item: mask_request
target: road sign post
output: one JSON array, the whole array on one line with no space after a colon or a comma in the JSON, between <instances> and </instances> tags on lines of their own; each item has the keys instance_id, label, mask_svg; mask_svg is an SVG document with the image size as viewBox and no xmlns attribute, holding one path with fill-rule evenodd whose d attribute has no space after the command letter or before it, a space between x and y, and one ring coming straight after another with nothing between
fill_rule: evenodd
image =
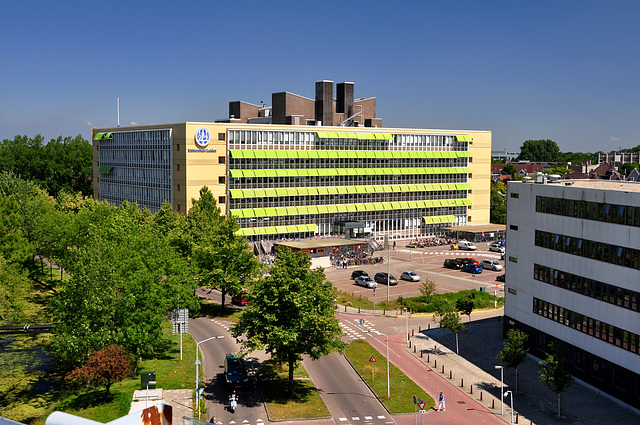
<instances>
[{"instance_id":1,"label":"road sign post","mask_svg":"<svg viewBox=\"0 0 640 425\"><path fill-rule=\"evenodd\" d=\"M371 365L372 373L372 381L374 381L374 364L376 361L376 359L374 355L372 355L369 361L370 361Z\"/></svg>"}]
</instances>

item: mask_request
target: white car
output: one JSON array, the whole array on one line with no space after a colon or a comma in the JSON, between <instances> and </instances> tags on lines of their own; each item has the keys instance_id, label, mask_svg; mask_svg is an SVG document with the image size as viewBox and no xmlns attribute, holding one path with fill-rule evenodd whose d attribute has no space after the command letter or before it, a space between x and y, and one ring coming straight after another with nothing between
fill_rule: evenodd
<instances>
[{"instance_id":1,"label":"white car","mask_svg":"<svg viewBox=\"0 0 640 425\"><path fill-rule=\"evenodd\" d=\"M371 277L367 276L360 276L355 279L355 283L358 285L366 287L370 289L377 287L377 284Z\"/></svg>"},{"instance_id":2,"label":"white car","mask_svg":"<svg viewBox=\"0 0 640 425\"><path fill-rule=\"evenodd\" d=\"M505 252L505 247L503 246L499 243L492 243L489 247L489 251L503 253Z\"/></svg>"},{"instance_id":3,"label":"white car","mask_svg":"<svg viewBox=\"0 0 640 425\"><path fill-rule=\"evenodd\" d=\"M401 279L414 282L420 281L420 276L415 273L416 272L410 271L404 271L401 275Z\"/></svg>"},{"instance_id":4,"label":"white car","mask_svg":"<svg viewBox=\"0 0 640 425\"><path fill-rule=\"evenodd\" d=\"M480 266L481 264L482 268L496 271L500 271L503 270L503 266L495 260L491 260L486 259L482 260L481 261Z\"/></svg>"}]
</instances>

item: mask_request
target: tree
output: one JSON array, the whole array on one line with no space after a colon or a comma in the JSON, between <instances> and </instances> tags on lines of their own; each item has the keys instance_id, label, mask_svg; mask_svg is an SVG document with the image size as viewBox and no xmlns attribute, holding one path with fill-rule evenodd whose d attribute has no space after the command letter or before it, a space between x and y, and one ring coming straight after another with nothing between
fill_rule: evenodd
<instances>
[{"instance_id":1,"label":"tree","mask_svg":"<svg viewBox=\"0 0 640 425\"><path fill-rule=\"evenodd\" d=\"M503 175L509 175L513 177L517 174L518 174L518 171L513 163L509 162L502 168L501 173Z\"/></svg>"},{"instance_id":2,"label":"tree","mask_svg":"<svg viewBox=\"0 0 640 425\"><path fill-rule=\"evenodd\" d=\"M498 182L494 185L492 185L491 190L490 199L491 203L490 214L490 222L497 224L506 224L507 203L507 199L506 195L507 191L506 185L502 182Z\"/></svg>"},{"instance_id":3,"label":"tree","mask_svg":"<svg viewBox=\"0 0 640 425\"><path fill-rule=\"evenodd\" d=\"M640 164L636 162L621 164L618 170L627 177L633 170L634 169L639 169L640 171Z\"/></svg>"},{"instance_id":4,"label":"tree","mask_svg":"<svg viewBox=\"0 0 640 425\"><path fill-rule=\"evenodd\" d=\"M497 359L503 362L507 369L515 368L516 378L515 392L518 393L518 386L519 382L518 375L518 366L525 361L528 351L525 347L528 336L523 331L514 329L508 329L502 350L497 354Z\"/></svg>"},{"instance_id":5,"label":"tree","mask_svg":"<svg viewBox=\"0 0 640 425\"><path fill-rule=\"evenodd\" d=\"M420 291L422 295L428 298L432 297L436 292L436 285L434 281L428 279L424 279L426 280L420 284Z\"/></svg>"},{"instance_id":6,"label":"tree","mask_svg":"<svg viewBox=\"0 0 640 425\"><path fill-rule=\"evenodd\" d=\"M236 232L240 229L235 217L223 217L209 189L205 186L200 191L200 200L193 200L193 206L190 211L188 217L190 233L193 239L192 255L198 267L201 282L204 286L220 289L222 293L222 303L221 308L224 312L226 294L239 294L244 287L250 286L261 270L260 264L249 248L247 240Z\"/></svg>"},{"instance_id":7,"label":"tree","mask_svg":"<svg viewBox=\"0 0 640 425\"><path fill-rule=\"evenodd\" d=\"M460 321L460 315L451 308L451 310L444 313L440 319L440 323L439 324L441 328L452 332L455 334L456 346L456 354L459 354L458 335L459 332L464 331L465 327Z\"/></svg>"},{"instance_id":8,"label":"tree","mask_svg":"<svg viewBox=\"0 0 640 425\"><path fill-rule=\"evenodd\" d=\"M470 324L470 315L473 310L474 306L474 301L473 299L476 294L472 293L469 296L460 298L456 302L456 308L461 312L469 316L469 322Z\"/></svg>"},{"instance_id":9,"label":"tree","mask_svg":"<svg viewBox=\"0 0 640 425\"><path fill-rule=\"evenodd\" d=\"M557 394L558 410L558 417L562 417L562 402L561 395L574 383L574 378L570 373L568 363L565 358L561 356L562 345L556 342L549 344L549 351L546 355L545 360L539 362L539 375L541 379L553 392Z\"/></svg>"},{"instance_id":10,"label":"tree","mask_svg":"<svg viewBox=\"0 0 640 425\"><path fill-rule=\"evenodd\" d=\"M553 162L562 160L562 155L556 142L548 139L544 140L526 140L520 148L520 153L517 160L525 160L535 162Z\"/></svg>"},{"instance_id":11,"label":"tree","mask_svg":"<svg viewBox=\"0 0 640 425\"><path fill-rule=\"evenodd\" d=\"M94 352L90 357L88 362L84 365L75 369L65 377L68 381L85 384L87 387L92 386L105 386L105 399L109 399L110 391L110 387L115 383L119 382L133 374L134 357L120 346L112 345L101 350Z\"/></svg>"},{"instance_id":12,"label":"tree","mask_svg":"<svg viewBox=\"0 0 640 425\"><path fill-rule=\"evenodd\" d=\"M343 350L342 333L339 322L334 315L336 292L331 282L326 282L323 268L311 269L311 259L307 253L293 252L286 248L278 250L278 256L271 269L270 275L257 281L251 292L251 302L241 314L238 323L232 327L232 334L239 340L242 335L241 345L247 350L265 349L276 361L287 363L289 368L289 389L293 393L293 374L295 365L303 353L316 360L322 355Z\"/></svg>"}]
</instances>

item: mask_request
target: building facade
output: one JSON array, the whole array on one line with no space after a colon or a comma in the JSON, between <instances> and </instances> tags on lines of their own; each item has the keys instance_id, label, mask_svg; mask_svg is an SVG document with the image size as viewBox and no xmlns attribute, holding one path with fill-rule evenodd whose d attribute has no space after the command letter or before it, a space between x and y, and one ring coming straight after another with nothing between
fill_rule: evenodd
<instances>
[{"instance_id":1,"label":"building facade","mask_svg":"<svg viewBox=\"0 0 640 425\"><path fill-rule=\"evenodd\" d=\"M208 187L224 212L237 217L243 234L251 240L304 237L343 233L346 237L409 238L441 234L443 228L452 225L483 224L489 222L491 132L483 131L356 128L260 124L212 123L186 123L160 125L96 129L93 133L95 198L119 205L125 199L156 213L165 199L171 203L175 211L186 213L204 185Z\"/></svg>"},{"instance_id":2,"label":"building facade","mask_svg":"<svg viewBox=\"0 0 640 425\"><path fill-rule=\"evenodd\" d=\"M538 178L539 183L525 182L508 182L505 314L505 329L518 328L528 333L531 353L541 358L552 341L563 341L565 354L575 377L620 399L636 408L640 407L640 184L600 181L557 181L550 183Z\"/></svg>"}]
</instances>

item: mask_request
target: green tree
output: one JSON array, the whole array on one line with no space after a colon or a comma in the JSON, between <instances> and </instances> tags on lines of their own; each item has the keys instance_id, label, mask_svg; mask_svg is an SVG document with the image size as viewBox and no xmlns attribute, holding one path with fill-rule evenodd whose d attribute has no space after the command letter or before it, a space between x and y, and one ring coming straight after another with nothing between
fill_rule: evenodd
<instances>
[{"instance_id":1,"label":"green tree","mask_svg":"<svg viewBox=\"0 0 640 425\"><path fill-rule=\"evenodd\" d=\"M132 355L122 348L116 345L111 345L90 355L89 360L86 364L75 369L66 376L67 381L85 384L87 387L92 386L105 386L105 399L109 401L110 393L110 389L113 384L119 382L133 374L135 360Z\"/></svg>"},{"instance_id":2,"label":"green tree","mask_svg":"<svg viewBox=\"0 0 640 425\"><path fill-rule=\"evenodd\" d=\"M574 383L574 378L571 374L567 360L561 355L562 345L556 342L549 345L549 351L546 355L546 359L539 362L539 375L541 379L553 392L557 394L558 413L557 417L562 417L562 400L561 395Z\"/></svg>"},{"instance_id":3,"label":"green tree","mask_svg":"<svg viewBox=\"0 0 640 425\"><path fill-rule=\"evenodd\" d=\"M496 184L491 186L491 190L490 199L491 203L490 212L490 222L497 224L506 224L507 206L507 190L506 185L502 182L497 182Z\"/></svg>"},{"instance_id":4,"label":"green tree","mask_svg":"<svg viewBox=\"0 0 640 425\"><path fill-rule=\"evenodd\" d=\"M243 337L241 342L245 350L265 349L276 361L288 364L289 370L289 389L293 392L293 374L296 363L304 353L316 361L322 355L343 350L342 333L339 322L334 315L336 292L331 282L326 282L323 268L311 269L311 259L307 253L293 252L286 248L279 250L277 259L271 269L270 275L257 281L251 292L251 302L241 314L238 323L232 327L232 334L237 338Z\"/></svg>"},{"instance_id":5,"label":"green tree","mask_svg":"<svg viewBox=\"0 0 640 425\"><path fill-rule=\"evenodd\" d=\"M247 240L237 233L239 227L235 217L223 217L209 189L205 186L200 191L200 198L193 201L193 206L189 212L188 218L190 232L193 238L192 254L199 271L199 276L203 285L221 290L222 294L222 303L221 308L224 312L226 294L239 294L244 287L250 286L261 270L260 264L249 248Z\"/></svg>"},{"instance_id":6,"label":"green tree","mask_svg":"<svg viewBox=\"0 0 640 425\"><path fill-rule=\"evenodd\" d=\"M453 306L449 311L443 313L443 315L441 316L439 325L441 329L447 330L452 332L455 334L456 346L456 354L459 354L458 333L464 331L465 327L463 323L461 323L459 313L453 310Z\"/></svg>"},{"instance_id":7,"label":"green tree","mask_svg":"<svg viewBox=\"0 0 640 425\"><path fill-rule=\"evenodd\" d=\"M469 296L465 297L458 298L456 301L456 308L461 312L468 315L469 320L470 324L470 314L472 313L474 306L474 300L473 298L475 294L471 293Z\"/></svg>"},{"instance_id":8,"label":"green tree","mask_svg":"<svg viewBox=\"0 0 640 425\"><path fill-rule=\"evenodd\" d=\"M621 164L618 170L627 177L633 170L633 169L637 169L640 170L640 164L636 162Z\"/></svg>"},{"instance_id":9,"label":"green tree","mask_svg":"<svg viewBox=\"0 0 640 425\"><path fill-rule=\"evenodd\" d=\"M503 175L509 175L513 177L517 174L518 174L518 171L513 163L509 162L502 168L501 173Z\"/></svg>"},{"instance_id":10,"label":"green tree","mask_svg":"<svg viewBox=\"0 0 640 425\"><path fill-rule=\"evenodd\" d=\"M535 162L547 162L562 161L562 156L560 150L556 142L548 139L544 140L526 140L520 148L520 153L517 160L525 160Z\"/></svg>"},{"instance_id":11,"label":"green tree","mask_svg":"<svg viewBox=\"0 0 640 425\"><path fill-rule=\"evenodd\" d=\"M520 330L512 329L508 329L502 350L497 354L497 359L503 362L507 369L514 368L516 376L515 392L518 393L519 380L518 373L518 366L523 363L527 357L528 349L526 348L527 334Z\"/></svg>"},{"instance_id":12,"label":"green tree","mask_svg":"<svg viewBox=\"0 0 640 425\"><path fill-rule=\"evenodd\" d=\"M431 298L436 292L437 287L436 286L435 282L429 279L425 279L425 281L420 284L420 291L422 295L428 298Z\"/></svg>"}]
</instances>

